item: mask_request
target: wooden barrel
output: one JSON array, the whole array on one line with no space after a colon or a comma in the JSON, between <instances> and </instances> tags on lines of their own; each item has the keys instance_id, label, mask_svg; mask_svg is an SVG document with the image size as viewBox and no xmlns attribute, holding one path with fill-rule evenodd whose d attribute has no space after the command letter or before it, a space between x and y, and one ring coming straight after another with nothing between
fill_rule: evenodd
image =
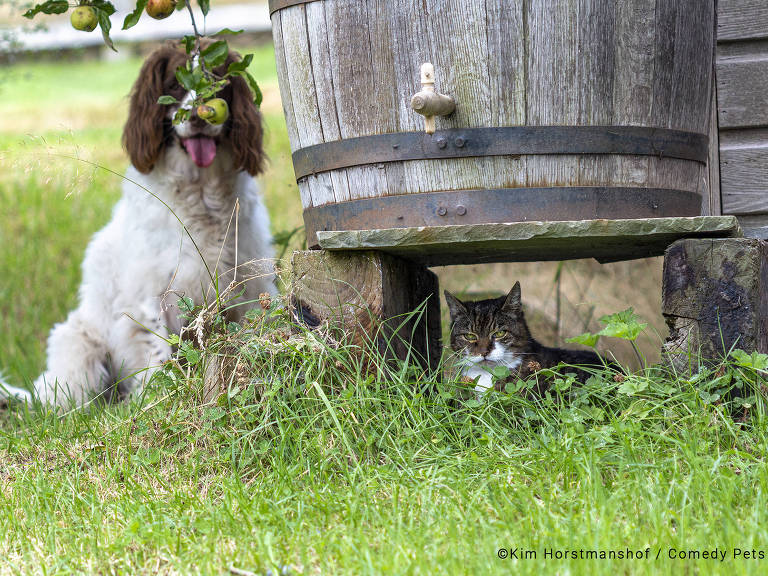
<instances>
[{"instance_id":1,"label":"wooden barrel","mask_svg":"<svg viewBox=\"0 0 768 576\"><path fill-rule=\"evenodd\" d=\"M644 218L700 215L708 201L707 166L714 32L714 0L346 0L269 0L280 88L310 245L316 245L316 231L373 229L506 222ZM437 119L437 132L425 134L424 119L411 108L411 97L421 90L420 67L425 61L434 64L437 91L455 98L455 113Z\"/></svg>"}]
</instances>

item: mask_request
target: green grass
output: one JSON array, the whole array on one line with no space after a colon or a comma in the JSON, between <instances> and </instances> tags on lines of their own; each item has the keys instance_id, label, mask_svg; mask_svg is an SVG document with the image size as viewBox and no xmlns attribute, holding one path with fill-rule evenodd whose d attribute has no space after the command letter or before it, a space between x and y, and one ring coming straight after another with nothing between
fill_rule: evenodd
<instances>
[{"instance_id":1,"label":"green grass","mask_svg":"<svg viewBox=\"0 0 768 576\"><path fill-rule=\"evenodd\" d=\"M238 333L209 337L202 357L188 344L134 403L60 417L19 412L6 415L0 434L3 466L0 470L0 554L13 562L5 573L219 574L233 566L261 575L288 565L291 574L618 574L762 574L765 562L733 558L733 550L764 550L768 543L764 518L768 480L765 396L755 370L734 363L686 381L657 370L616 382L612 374L596 375L585 387L571 387L531 402L515 394L496 394L482 402L467 399L463 388L452 384L430 385L428 376L413 368L379 361L370 368L362 359L375 354L317 334L288 329L285 313L274 305L269 327L259 319ZM636 551L650 549L648 560L546 559L546 550ZM202 403L204 366L218 359L227 388L212 405ZM746 422L734 422L729 411L741 417L742 409L713 396L739 382L736 394L756 393ZM729 553L726 562L669 559L673 550L711 550L716 547ZM499 560L499 548L535 551L536 560Z\"/></svg>"},{"instance_id":2,"label":"green grass","mask_svg":"<svg viewBox=\"0 0 768 576\"><path fill-rule=\"evenodd\" d=\"M463 389L449 383L430 387L430 377L411 367L386 364L374 355L372 374L356 348L289 328L278 307L269 329L259 322L233 335L211 337L202 356L188 348L134 402L61 415L16 410L0 413L0 574L226 574L231 566L262 575L289 565L291 574L763 574L767 560L732 559L735 548L768 552L765 513L768 478L764 383L743 359L688 380L659 370L616 380L609 374L533 403L515 394L498 394L483 402L466 401ZM26 64L3 69L0 98L0 365L14 383L25 384L42 369L47 332L74 305L83 251L92 233L108 220L121 180L91 163L122 172L128 163L119 146L126 96L140 62L129 59L108 63ZM264 111L271 166L263 185L275 232L298 226L301 214L276 87L271 48L261 48L252 69L266 91ZM549 560L544 550L583 550L651 550L651 560ZM227 392L210 405L202 402L204 367L224 355ZM714 550L727 550L726 562L669 559L669 550ZM742 407L715 397L737 383L733 396L752 397L745 422ZM498 548L536 551L537 560L499 560Z\"/></svg>"}]
</instances>

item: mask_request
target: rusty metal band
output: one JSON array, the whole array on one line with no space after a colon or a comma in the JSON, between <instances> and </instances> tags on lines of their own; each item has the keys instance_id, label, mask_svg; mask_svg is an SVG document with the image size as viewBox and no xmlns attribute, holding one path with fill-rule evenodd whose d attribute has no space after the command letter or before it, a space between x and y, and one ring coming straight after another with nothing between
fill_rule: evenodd
<instances>
[{"instance_id":1,"label":"rusty metal band","mask_svg":"<svg viewBox=\"0 0 768 576\"><path fill-rule=\"evenodd\" d=\"M552 187L548 188L510 188L449 191L368 198L330 204L306 209L304 213L308 245L317 246L316 232L328 230L354 230L535 221L555 221L609 219L627 219L700 215L702 197L698 193L671 189L623 187Z\"/></svg>"},{"instance_id":2,"label":"rusty metal band","mask_svg":"<svg viewBox=\"0 0 768 576\"><path fill-rule=\"evenodd\" d=\"M269 0L269 10L270 16L276 11L293 6L315 2L321 0Z\"/></svg>"},{"instance_id":3,"label":"rusty metal band","mask_svg":"<svg viewBox=\"0 0 768 576\"><path fill-rule=\"evenodd\" d=\"M517 126L443 130L430 135L422 132L403 132L357 137L314 145L296 150L292 155L297 180L312 174L354 166L412 160L511 155L562 154L612 154L643 155L683 159L706 163L708 156L708 135L697 133L650 127L624 126Z\"/></svg>"}]
</instances>

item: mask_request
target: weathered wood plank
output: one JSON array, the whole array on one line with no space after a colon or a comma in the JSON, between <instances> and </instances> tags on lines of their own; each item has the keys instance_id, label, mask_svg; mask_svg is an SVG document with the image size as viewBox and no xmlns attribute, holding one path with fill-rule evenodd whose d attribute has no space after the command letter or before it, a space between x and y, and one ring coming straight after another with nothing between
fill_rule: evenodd
<instances>
[{"instance_id":1,"label":"weathered wood plank","mask_svg":"<svg viewBox=\"0 0 768 576\"><path fill-rule=\"evenodd\" d=\"M614 2L607 0L580 0L578 7L578 49L580 56L577 60L576 73L576 86L578 90L578 113L577 122L581 125L609 125L613 123L613 93L615 62L615 23ZM617 173L617 156L581 156L578 161L578 182L583 185L608 178Z\"/></svg>"},{"instance_id":2,"label":"weathered wood plank","mask_svg":"<svg viewBox=\"0 0 768 576\"><path fill-rule=\"evenodd\" d=\"M296 123L290 89L290 79L287 70L284 41L282 30L282 11L277 11L272 16L272 29L277 71L280 79L279 85L284 115L286 122L290 145L292 152L299 148L300 144L296 127Z\"/></svg>"},{"instance_id":3,"label":"weathered wood plank","mask_svg":"<svg viewBox=\"0 0 768 576\"><path fill-rule=\"evenodd\" d=\"M718 90L719 124L721 129L726 128L768 126L768 107L765 103L768 92L768 51L763 53L757 53L741 58L717 58L717 84Z\"/></svg>"},{"instance_id":4,"label":"weathered wood plank","mask_svg":"<svg viewBox=\"0 0 768 576\"><path fill-rule=\"evenodd\" d=\"M324 142L323 129L319 112L317 93L315 86L313 65L311 54L305 7L300 5L283 11L281 15L282 36L292 40L284 46L286 71L290 80L289 85L299 143L300 148ZM322 173L305 178L299 192L309 193L312 205L317 206L336 201L330 175Z\"/></svg>"},{"instance_id":5,"label":"weathered wood plank","mask_svg":"<svg viewBox=\"0 0 768 576\"><path fill-rule=\"evenodd\" d=\"M488 102L488 116L491 126L506 126L525 125L526 121L525 39L524 0L485 0L486 22L496 24L487 26L487 34Z\"/></svg>"},{"instance_id":6,"label":"weathered wood plank","mask_svg":"<svg viewBox=\"0 0 768 576\"><path fill-rule=\"evenodd\" d=\"M487 33L485 3L481 1L471 2L464 0L426 0L424 4L430 23L428 30L436 79L436 90L440 90L439 86L447 86L458 105L452 115L436 119L437 129L441 129L474 126L478 127L491 125ZM487 164L481 161L462 159L456 162L447 162L442 165L439 177L447 189L459 189L472 186L471 182L481 182L484 187Z\"/></svg>"},{"instance_id":7,"label":"weathered wood plank","mask_svg":"<svg viewBox=\"0 0 768 576\"><path fill-rule=\"evenodd\" d=\"M528 4L526 50L527 57L526 90L526 117L528 125L573 125L578 123L578 106L579 90L575 88L578 51L578 16L578 0L565 0L557 3L533 2ZM526 162L526 185L531 186L576 184L578 180L578 158L573 156L557 155L546 157L529 157ZM558 34L552 34L551 30L559 30Z\"/></svg>"},{"instance_id":8,"label":"weathered wood plank","mask_svg":"<svg viewBox=\"0 0 768 576\"><path fill-rule=\"evenodd\" d=\"M341 139L338 116L334 95L335 91L331 69L331 61L324 2L314 2L305 5L306 15L306 23L309 45L309 55L312 65L312 78L315 90L315 94L324 142L335 141Z\"/></svg>"},{"instance_id":9,"label":"weathered wood plank","mask_svg":"<svg viewBox=\"0 0 768 576\"><path fill-rule=\"evenodd\" d=\"M714 15L714 3L700 0L678 0L677 29L675 34L673 88L671 96L668 127L672 128L706 134L708 133L711 101L711 81L713 69L715 28Z\"/></svg>"},{"instance_id":10,"label":"weathered wood plank","mask_svg":"<svg viewBox=\"0 0 768 576\"><path fill-rule=\"evenodd\" d=\"M706 192L703 196L702 209L702 215L722 215L720 171L720 154L719 150L720 144L719 137L718 114L715 78L712 78L713 90L710 108L709 143L709 154L707 168L707 183Z\"/></svg>"},{"instance_id":11,"label":"weathered wood plank","mask_svg":"<svg viewBox=\"0 0 768 576\"><path fill-rule=\"evenodd\" d=\"M720 132L720 169L723 209L724 213L741 214L768 212L768 128L744 130L726 130Z\"/></svg>"},{"instance_id":12,"label":"weathered wood plank","mask_svg":"<svg viewBox=\"0 0 768 576\"><path fill-rule=\"evenodd\" d=\"M768 315L768 288L765 284L768 277L768 243L753 239L687 239L675 243L666 251L664 263L662 297L662 310L670 330L670 335L663 347L665 355L683 374L699 372L700 361L717 363L734 347L750 351L768 352L768 326L764 320Z\"/></svg>"},{"instance_id":13,"label":"weathered wood plank","mask_svg":"<svg viewBox=\"0 0 768 576\"><path fill-rule=\"evenodd\" d=\"M306 4L306 18L313 77L317 104L322 130L323 141L327 142L341 139L338 116L336 108L335 89L332 76L330 50L328 44L328 33L324 1ZM343 201L349 199L349 186L345 171L333 171L329 173L333 196L332 201Z\"/></svg>"},{"instance_id":14,"label":"weathered wood plank","mask_svg":"<svg viewBox=\"0 0 768 576\"><path fill-rule=\"evenodd\" d=\"M375 50L384 50L379 43L388 35L385 18L371 18L368 3L354 0L324 2L327 26L328 50L339 130L342 138L346 138L394 131L396 126L393 111L393 64L388 50L379 54ZM337 196L355 198L384 195L386 191L386 176L368 166L346 170L348 189L337 190Z\"/></svg>"},{"instance_id":15,"label":"weathered wood plank","mask_svg":"<svg viewBox=\"0 0 768 576\"><path fill-rule=\"evenodd\" d=\"M299 319L314 327L325 322L343 328L364 351L378 348L380 353L393 354L402 359L414 360L426 368L436 369L440 356L440 309L437 277L425 267L378 252L334 253L323 251L294 252L292 262L291 298ZM407 322L403 322L403 315L415 310L420 306L425 306L423 313ZM387 350L387 342L392 342L391 348Z\"/></svg>"},{"instance_id":16,"label":"weathered wood plank","mask_svg":"<svg viewBox=\"0 0 768 576\"><path fill-rule=\"evenodd\" d=\"M752 238L768 239L768 214L759 214L755 215L741 215L737 217L745 237Z\"/></svg>"},{"instance_id":17,"label":"weathered wood plank","mask_svg":"<svg viewBox=\"0 0 768 576\"><path fill-rule=\"evenodd\" d=\"M741 231L734 216L707 217L661 218L630 220L595 220L556 222L518 222L514 223L427 227L353 231L332 231L318 232L319 245L326 250L381 250L431 266L459 264L556 260L580 258L594 258L601 261L638 258L661 255L669 244L680 238L713 236L724 237L741 236Z\"/></svg>"},{"instance_id":18,"label":"weathered wood plank","mask_svg":"<svg viewBox=\"0 0 768 576\"><path fill-rule=\"evenodd\" d=\"M651 0L617 3L615 9L615 52L614 56L615 74L613 85L613 123L617 125L650 125L653 97L655 21L656 0ZM620 157L616 164L616 174L619 179L637 185L645 185L648 179L648 159L637 157ZM645 26L638 26L637 22L646 22Z\"/></svg>"},{"instance_id":19,"label":"weathered wood plank","mask_svg":"<svg viewBox=\"0 0 768 576\"><path fill-rule=\"evenodd\" d=\"M393 0L389 14L392 47L394 54L395 96L397 129L404 132L424 130L424 119L410 108L411 97L420 90L420 65L433 59L429 34L427 30L428 21L425 17L422 0ZM388 194L408 193L425 184L429 186L433 172L432 168L426 163L387 166ZM436 79L436 90L450 94L439 73Z\"/></svg>"},{"instance_id":20,"label":"weathered wood plank","mask_svg":"<svg viewBox=\"0 0 768 576\"><path fill-rule=\"evenodd\" d=\"M718 0L718 41L735 40L754 38L768 38L768 3L763 0Z\"/></svg>"},{"instance_id":21,"label":"weathered wood plank","mask_svg":"<svg viewBox=\"0 0 768 576\"><path fill-rule=\"evenodd\" d=\"M487 26L487 60L489 83L488 120L491 126L505 126L526 125L526 96L525 25L524 0L485 0L486 23L496 22L498 25ZM524 186L526 181L525 157L507 159L503 162L487 161L480 173L498 177L514 186Z\"/></svg>"},{"instance_id":22,"label":"weathered wood plank","mask_svg":"<svg viewBox=\"0 0 768 576\"><path fill-rule=\"evenodd\" d=\"M768 212L768 200L766 196L766 192L739 193L735 193L724 190L722 200L724 213L729 214L743 215L748 214L758 214Z\"/></svg>"},{"instance_id":23,"label":"weathered wood plank","mask_svg":"<svg viewBox=\"0 0 768 576\"><path fill-rule=\"evenodd\" d=\"M768 212L768 139L762 145L754 147L729 147L721 146L720 154L721 162L721 177L723 196L723 211L727 213L738 214L761 212Z\"/></svg>"},{"instance_id":24,"label":"weathered wood plank","mask_svg":"<svg viewBox=\"0 0 768 576\"><path fill-rule=\"evenodd\" d=\"M671 108L674 79L674 61L675 45L677 41L678 2L662 2L656 3L654 28L655 32L651 115L650 122L652 126L669 127L669 112Z\"/></svg>"}]
</instances>

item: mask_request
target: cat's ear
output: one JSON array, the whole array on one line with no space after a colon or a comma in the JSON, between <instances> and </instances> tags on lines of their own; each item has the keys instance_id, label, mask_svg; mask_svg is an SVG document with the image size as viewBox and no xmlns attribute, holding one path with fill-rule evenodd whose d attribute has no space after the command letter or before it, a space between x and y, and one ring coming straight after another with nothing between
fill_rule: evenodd
<instances>
[{"instance_id":1,"label":"cat's ear","mask_svg":"<svg viewBox=\"0 0 768 576\"><path fill-rule=\"evenodd\" d=\"M458 314L466 314L467 310L466 306L461 301L445 289L444 294L450 313L451 319L455 318Z\"/></svg>"},{"instance_id":2,"label":"cat's ear","mask_svg":"<svg viewBox=\"0 0 768 576\"><path fill-rule=\"evenodd\" d=\"M519 280L514 285L506 297L505 301L502 308L504 310L511 313L518 314L522 312L521 291Z\"/></svg>"}]
</instances>

